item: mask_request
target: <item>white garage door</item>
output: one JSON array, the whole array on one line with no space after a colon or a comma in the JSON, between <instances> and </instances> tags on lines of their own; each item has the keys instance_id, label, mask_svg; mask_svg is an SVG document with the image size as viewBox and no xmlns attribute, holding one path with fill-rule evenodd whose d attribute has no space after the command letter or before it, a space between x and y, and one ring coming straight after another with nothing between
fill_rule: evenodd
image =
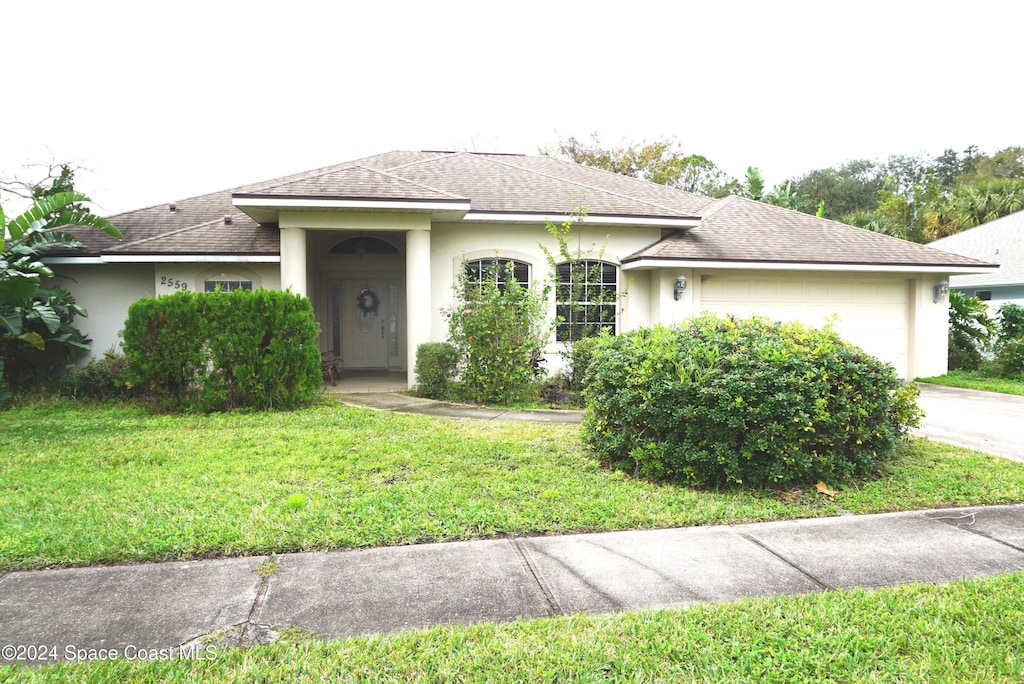
<instances>
[{"instance_id":1,"label":"white garage door","mask_svg":"<svg viewBox=\"0 0 1024 684\"><path fill-rule=\"evenodd\" d=\"M778 320L796 320L819 328L833 315L839 318L834 326L843 338L895 366L900 377L906 377L909 335L908 326L909 283L904 278L878 279L861 276L827 278L764 276L702 275L700 299L697 310L747 317L755 314Z\"/></svg>"}]
</instances>

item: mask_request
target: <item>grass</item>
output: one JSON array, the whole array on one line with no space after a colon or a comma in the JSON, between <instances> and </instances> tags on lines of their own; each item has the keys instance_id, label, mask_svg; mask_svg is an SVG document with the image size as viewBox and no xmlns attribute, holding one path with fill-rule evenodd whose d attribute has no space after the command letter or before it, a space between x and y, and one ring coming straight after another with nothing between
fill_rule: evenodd
<instances>
[{"instance_id":1,"label":"grass","mask_svg":"<svg viewBox=\"0 0 1024 684\"><path fill-rule=\"evenodd\" d=\"M949 372L945 375L916 379L916 382L935 384L961 388L987 391L1015 395L1024 396L1024 379L1010 379L995 377L979 371L969 371L958 370Z\"/></svg>"},{"instance_id":2,"label":"grass","mask_svg":"<svg viewBox=\"0 0 1024 684\"><path fill-rule=\"evenodd\" d=\"M60 404L15 407L0 414L0 469L4 474L0 495L0 570L166 559L265 554L314 549L341 549L477 538L715 524L1024 501L1024 470L1020 464L947 445L914 440L880 478L843 487L829 482L840 493L832 500L809 489L785 490L707 491L657 485L603 469L580 447L579 427L506 422L478 422L376 412L330 403L297 412L198 416L153 415L138 407Z\"/></svg>"},{"instance_id":3,"label":"grass","mask_svg":"<svg viewBox=\"0 0 1024 684\"><path fill-rule=\"evenodd\" d=\"M275 644L243 650L217 650L209 660L115 661L61 664L39 668L0 668L0 677L32 682L366 681L371 682L587 682L610 681L667 682L741 681L745 682L854 681L905 682L1019 682L1024 680L1024 659L1019 630L1024 618L1024 574L1018 573L982 580L965 580L946 585L911 585L874 591L856 590L695 606L687 609L650 610L599 616L578 615L505 624L451 627L326 642L290 631Z\"/></svg>"}]
</instances>

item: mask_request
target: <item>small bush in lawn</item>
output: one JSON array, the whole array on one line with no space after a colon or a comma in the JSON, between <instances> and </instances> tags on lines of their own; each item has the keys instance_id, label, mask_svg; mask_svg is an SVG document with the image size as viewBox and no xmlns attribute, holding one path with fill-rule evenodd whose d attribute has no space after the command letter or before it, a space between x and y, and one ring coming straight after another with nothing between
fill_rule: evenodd
<instances>
[{"instance_id":1,"label":"small bush in lawn","mask_svg":"<svg viewBox=\"0 0 1024 684\"><path fill-rule=\"evenodd\" d=\"M415 373L418 383L416 389L417 395L429 398L439 399L448 397L450 383L456 372L459 359L458 351L453 345L446 343L429 342L421 344L417 347Z\"/></svg>"},{"instance_id":2,"label":"small bush in lawn","mask_svg":"<svg viewBox=\"0 0 1024 684\"><path fill-rule=\"evenodd\" d=\"M569 388L572 392L580 393L585 385L585 374L592 359L595 349L601 337L584 337L574 341L571 346L569 357L570 366L568 370Z\"/></svg>"},{"instance_id":3,"label":"small bush in lawn","mask_svg":"<svg viewBox=\"0 0 1024 684\"><path fill-rule=\"evenodd\" d=\"M1024 339L1016 339L1004 343L996 359L994 366L999 377L1011 379L1024 379Z\"/></svg>"},{"instance_id":4,"label":"small bush in lawn","mask_svg":"<svg viewBox=\"0 0 1024 684\"><path fill-rule=\"evenodd\" d=\"M893 455L898 440L919 419L915 386L903 387L892 366L845 342L830 328L815 330L796 323L777 323L761 318L742 320L703 315L678 326L642 329L600 341L586 375L584 440L612 465L647 478L700 485L835 483L871 473Z\"/></svg>"},{"instance_id":5,"label":"small bush in lawn","mask_svg":"<svg viewBox=\"0 0 1024 684\"><path fill-rule=\"evenodd\" d=\"M63 390L74 397L96 399L124 399L130 397L131 389L127 381L127 358L122 354L108 352L101 358L92 360L83 367L70 370L63 379Z\"/></svg>"}]
</instances>

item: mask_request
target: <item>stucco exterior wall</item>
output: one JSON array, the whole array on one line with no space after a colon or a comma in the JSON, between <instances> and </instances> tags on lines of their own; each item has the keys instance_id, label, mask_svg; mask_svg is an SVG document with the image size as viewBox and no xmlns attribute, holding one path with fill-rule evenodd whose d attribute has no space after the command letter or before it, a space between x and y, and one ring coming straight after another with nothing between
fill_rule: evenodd
<instances>
[{"instance_id":1,"label":"stucco exterior wall","mask_svg":"<svg viewBox=\"0 0 1024 684\"><path fill-rule=\"evenodd\" d=\"M73 293L78 303L89 312L88 318L76 320L76 326L92 339L92 352L81 358L81 364L101 355L112 347L120 347L119 333L124 327L130 305L139 299L168 294L183 290L203 292L206 278L253 279L254 288L280 289L280 278L278 265L274 263L205 263L129 264L60 264L53 266L56 274L71 277L72 281L61 279L57 283Z\"/></svg>"},{"instance_id":2,"label":"stucco exterior wall","mask_svg":"<svg viewBox=\"0 0 1024 684\"><path fill-rule=\"evenodd\" d=\"M531 277L533 284L554 280L541 244L553 254L558 254L558 242L543 225L483 224L471 225L438 223L432 226L430 287L431 291L430 340L443 340L447 338L447 324L441 310L455 305L454 285L463 260L486 258L496 256L524 261L531 265ZM583 256L618 264L621 259L658 240L662 234L659 228L592 226L578 223L572 230L571 252L581 251ZM619 289L628 293L621 302L619 330L626 330L650 324L650 279L646 274L619 272ZM545 352L549 374L560 370L558 352L562 345L555 343L553 337ZM554 315L554 295L552 291L550 302L550 314Z\"/></svg>"},{"instance_id":3,"label":"stucco exterior wall","mask_svg":"<svg viewBox=\"0 0 1024 684\"><path fill-rule=\"evenodd\" d=\"M832 312L839 317L835 328L846 338L896 366L900 375L910 379L946 373L947 362L948 301L944 298L933 302L933 288L942 278L942 274L928 275L907 273L772 271L689 269L663 269L650 272L651 287L650 318L652 323L673 324L708 310L732 313L739 316L760 315L779 320L799 320L809 325L822 326ZM678 302L672 296L677 275L687 277L686 288ZM731 288L737 288L733 297L722 295ZM709 289L713 278L716 288Z\"/></svg>"},{"instance_id":4,"label":"stucco exterior wall","mask_svg":"<svg viewBox=\"0 0 1024 684\"><path fill-rule=\"evenodd\" d=\"M95 265L54 265L56 275L71 277L73 282L60 278L55 282L75 295L77 303L85 308L90 316L86 318L76 318L75 326L92 339L92 351L80 359L81 364L94 357L100 357L112 347L120 348L119 332L123 330L129 305L139 299L152 296L154 292L154 266L150 264L99 264Z\"/></svg>"}]
</instances>

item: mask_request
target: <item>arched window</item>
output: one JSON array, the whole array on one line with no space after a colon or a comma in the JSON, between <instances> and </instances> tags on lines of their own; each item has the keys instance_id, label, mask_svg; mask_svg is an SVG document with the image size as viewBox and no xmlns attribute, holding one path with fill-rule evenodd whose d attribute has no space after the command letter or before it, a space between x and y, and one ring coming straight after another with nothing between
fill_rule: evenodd
<instances>
[{"instance_id":1,"label":"arched window","mask_svg":"<svg viewBox=\"0 0 1024 684\"><path fill-rule=\"evenodd\" d=\"M510 276L518 283L525 286L529 285L531 264L522 261L506 258L491 258L477 259L465 262L465 269L467 277L469 283L479 285L486 279L496 281L499 289L503 291Z\"/></svg>"},{"instance_id":2,"label":"arched window","mask_svg":"<svg viewBox=\"0 0 1024 684\"><path fill-rule=\"evenodd\" d=\"M558 341L571 341L597 335L604 329L615 332L619 304L618 281L618 269L615 264L594 260L581 260L577 262L557 264L556 313L559 318L555 336Z\"/></svg>"},{"instance_id":3,"label":"arched window","mask_svg":"<svg viewBox=\"0 0 1024 684\"><path fill-rule=\"evenodd\" d=\"M356 236L340 241L330 248L330 254L354 254L362 256L368 254L372 255L385 254L389 255L398 254L398 248L388 242L374 237L366 236Z\"/></svg>"}]
</instances>

